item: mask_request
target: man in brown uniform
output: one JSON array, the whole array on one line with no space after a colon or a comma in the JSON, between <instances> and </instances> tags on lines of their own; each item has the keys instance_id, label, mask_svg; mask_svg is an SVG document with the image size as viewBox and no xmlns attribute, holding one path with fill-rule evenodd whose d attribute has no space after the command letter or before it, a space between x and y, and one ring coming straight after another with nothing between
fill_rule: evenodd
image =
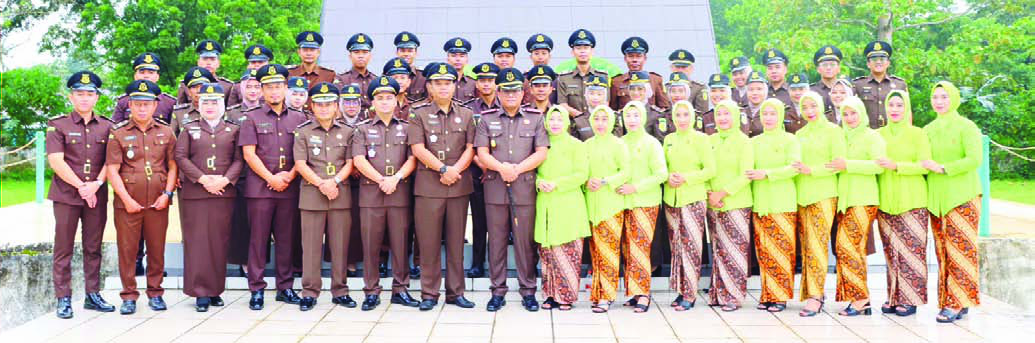
<instances>
[{"instance_id":1,"label":"man in brown uniform","mask_svg":"<svg viewBox=\"0 0 1035 343\"><path fill-rule=\"evenodd\" d=\"M486 114L478 124L475 142L480 162L486 167L484 179L486 209L489 231L490 272L492 296L487 305L487 311L497 311L507 304L503 298L507 292L507 250L508 237L512 236L518 280L524 308L529 311L537 311L539 306L535 298L536 284L536 244L534 240L535 205L536 194L535 183L535 170L546 158L549 142L541 113L533 108L521 107L523 76L515 67L500 70L496 80L502 108Z\"/></svg>"},{"instance_id":2,"label":"man in brown uniform","mask_svg":"<svg viewBox=\"0 0 1035 343\"><path fill-rule=\"evenodd\" d=\"M690 79L694 71L695 56L686 49L677 49L672 52L668 58L671 64L670 67L672 73L683 73L683 78L687 81L681 81L677 80L679 84L685 84L689 89L689 93L678 100L686 100L691 102L697 114L701 113L708 109L707 88L704 84L698 82ZM670 103L675 103L677 99L671 99L671 92L665 92L670 98Z\"/></svg>"},{"instance_id":3,"label":"man in brown uniform","mask_svg":"<svg viewBox=\"0 0 1035 343\"><path fill-rule=\"evenodd\" d=\"M472 250L470 268L465 275L470 278L479 278L485 276L485 264L487 256L487 238L488 232L485 213L484 191L482 182L483 166L479 165L471 169L474 189L470 196L472 228ZM499 108L495 79L499 71L499 67L492 63L486 62L473 67L477 78L475 82L477 96L466 104L474 113L475 126L481 119L483 113L487 113ZM476 165L478 160L476 155L474 159Z\"/></svg>"},{"instance_id":4,"label":"man in brown uniform","mask_svg":"<svg viewBox=\"0 0 1035 343\"><path fill-rule=\"evenodd\" d=\"M407 144L408 121L394 116L398 102L396 98L399 86L392 77L382 76L367 90L372 101L371 109L375 117L364 121L358 125L352 144L352 156L356 167L362 175L360 183L360 205L364 259L364 301L361 309L368 312L380 304L380 280L376 272L381 256L382 244L387 233L392 258L392 303L412 307L418 307L420 303L409 295L408 252L409 247L412 189L409 177L415 169L416 163Z\"/></svg>"},{"instance_id":5,"label":"man in brown uniform","mask_svg":"<svg viewBox=\"0 0 1035 343\"><path fill-rule=\"evenodd\" d=\"M732 82L731 93L731 99L741 105L746 101L747 85L748 76L752 73L752 68L748 59L743 56L739 56L730 60L730 78Z\"/></svg>"},{"instance_id":6,"label":"man in brown uniform","mask_svg":"<svg viewBox=\"0 0 1035 343\"><path fill-rule=\"evenodd\" d=\"M477 97L476 88L476 80L464 74L464 70L469 61L468 57L472 47L471 43L466 39L459 37L454 37L446 41L443 48L447 55L446 61L458 71L460 77L457 83L457 90L454 98L461 103L465 103Z\"/></svg>"},{"instance_id":7,"label":"man in brown uniform","mask_svg":"<svg viewBox=\"0 0 1035 343\"><path fill-rule=\"evenodd\" d=\"M244 194L247 173L242 171L235 185L236 193L228 255L227 259L229 263L238 265L237 275L242 277L246 275L244 268L248 261L248 252L250 245L250 225L247 212L247 199ZM240 126L245 118L244 113L258 106L261 99L261 86L256 77L256 70L246 70L237 86L241 96L242 102L228 107L225 115L226 119Z\"/></svg>"},{"instance_id":8,"label":"man in brown uniform","mask_svg":"<svg viewBox=\"0 0 1035 343\"><path fill-rule=\"evenodd\" d=\"M396 35L393 41L396 48L396 57L405 60L412 69L413 78L408 89L406 96L410 101L419 101L427 97L426 81L423 70L417 67L415 63L420 42L416 35L410 32L402 31Z\"/></svg>"},{"instance_id":9,"label":"man in brown uniform","mask_svg":"<svg viewBox=\"0 0 1035 343\"><path fill-rule=\"evenodd\" d=\"M108 135L114 123L105 117L95 114L94 109L102 82L97 75L89 71L81 71L72 75L65 84L71 91L69 98L74 110L70 114L57 116L49 120L46 135L47 159L54 174L48 196L53 202L55 229L52 271L57 302L56 315L62 319L72 318L71 295L71 265L77 228L82 223L83 272L85 280L86 296L83 308L112 313L116 309L100 296L101 244L107 217L107 198L105 155Z\"/></svg>"},{"instance_id":10,"label":"man in brown uniform","mask_svg":"<svg viewBox=\"0 0 1035 343\"><path fill-rule=\"evenodd\" d=\"M173 130L174 134L179 134L183 125L189 122L197 120L201 117L198 108L198 97L200 89L204 84L216 82L212 75L208 70L198 67L191 67L185 74L182 81L183 84L187 85L187 92L191 102L176 105L173 110L172 119L170 126Z\"/></svg>"},{"instance_id":11,"label":"man in brown uniform","mask_svg":"<svg viewBox=\"0 0 1035 343\"><path fill-rule=\"evenodd\" d=\"M870 75L857 78L852 81L854 92L863 102L869 117L869 126L874 129L882 127L887 124L886 111L883 102L888 93L893 90L907 90L907 83L902 79L887 72L891 64L890 58L893 52L892 46L888 42L874 41L868 44L864 50Z\"/></svg>"},{"instance_id":12,"label":"man in brown uniform","mask_svg":"<svg viewBox=\"0 0 1035 343\"><path fill-rule=\"evenodd\" d=\"M552 68L546 65L538 65L529 70L525 76L527 87L524 88L522 93L527 91L529 95L523 97L523 105L534 108L543 114L553 103L550 96L554 93L554 82L556 75Z\"/></svg>"},{"instance_id":13,"label":"man in brown uniform","mask_svg":"<svg viewBox=\"0 0 1035 343\"><path fill-rule=\"evenodd\" d=\"M616 111L621 110L630 99L628 89L631 73L636 72L643 71L649 49L647 42L642 38L636 36L627 38L621 45L621 50L629 72L612 77L611 83L610 98L609 104ZM671 103L664 93L663 82L662 76L653 72L649 72L649 77L652 94L645 103L648 105L653 105L659 108L666 109L670 107Z\"/></svg>"},{"instance_id":14,"label":"man in brown uniform","mask_svg":"<svg viewBox=\"0 0 1035 343\"><path fill-rule=\"evenodd\" d=\"M159 81L162 64L158 55L150 52L146 52L137 56L133 62L134 71L133 80L147 80L156 83ZM173 108L177 103L176 99L164 93L158 96L158 104L155 114L156 118L162 119L165 122L170 122ZM117 99L114 111L110 119L117 123L130 118L130 114L128 105L129 99L126 95L121 95Z\"/></svg>"},{"instance_id":15,"label":"man in brown uniform","mask_svg":"<svg viewBox=\"0 0 1035 343\"><path fill-rule=\"evenodd\" d=\"M408 92L412 89L416 75L413 74L413 69L405 59L395 57L386 62L382 70L382 75L393 79L399 88L397 92L395 111L394 116L403 120L408 117L410 107L416 102L425 101L424 97L415 101L410 97ZM368 109L369 117L364 119L373 119L374 114L373 110Z\"/></svg>"},{"instance_id":16,"label":"man in brown uniform","mask_svg":"<svg viewBox=\"0 0 1035 343\"><path fill-rule=\"evenodd\" d=\"M378 76L369 71L367 67L372 56L371 51L373 47L373 41L369 36L363 33L357 33L350 37L346 45L348 51L351 64L351 68L347 71L336 75L334 83L339 89L351 84L359 85L359 89L366 89L370 82ZM369 105L369 100L366 95L362 95L362 106L365 110Z\"/></svg>"},{"instance_id":17,"label":"man in brown uniform","mask_svg":"<svg viewBox=\"0 0 1035 343\"><path fill-rule=\"evenodd\" d=\"M419 308L424 311L431 310L437 305L442 277L441 253L443 232L445 233L446 274L446 303L470 309L475 304L463 297L465 286L463 266L463 242L465 233L469 195L473 190L471 173L467 170L474 156L474 123L472 110L451 100L456 90L455 83L458 73L450 64L438 63L429 77L429 90L433 101L416 107L411 110L407 143L411 146L413 155L421 162L417 169L414 188L415 208L417 239L422 257L420 262L422 271L422 300Z\"/></svg>"},{"instance_id":18,"label":"man in brown uniform","mask_svg":"<svg viewBox=\"0 0 1035 343\"><path fill-rule=\"evenodd\" d=\"M213 76L216 81L225 89L233 89L234 83L228 79L218 76L217 71L221 65L220 56L223 51L222 45L213 40L207 39L202 41L197 45L196 50L198 54L197 66L207 69ZM177 104L181 104L190 102L187 92L187 86L181 83L177 92ZM233 94L238 93L231 91L226 102L227 107L234 105L240 102L239 96Z\"/></svg>"},{"instance_id":19,"label":"man in brown uniform","mask_svg":"<svg viewBox=\"0 0 1035 343\"><path fill-rule=\"evenodd\" d=\"M714 113L715 107L718 103L724 100L731 100L731 94L732 94L729 77L724 74L712 74L708 81L709 93L708 97L709 99L710 108L697 116L695 122L694 126L696 130L709 135L719 132L717 130Z\"/></svg>"},{"instance_id":20,"label":"man in brown uniform","mask_svg":"<svg viewBox=\"0 0 1035 343\"><path fill-rule=\"evenodd\" d=\"M321 48L324 41L323 37L318 32L310 31L303 31L297 35L295 40L298 47L297 53L302 62L298 65L287 68L290 77L302 77L308 80L310 85L314 85L323 82L329 82L333 83L335 80L335 72L331 69L316 64L321 54Z\"/></svg>"},{"instance_id":21,"label":"man in brown uniform","mask_svg":"<svg viewBox=\"0 0 1035 343\"><path fill-rule=\"evenodd\" d=\"M530 36L526 42L526 51L530 54L529 56L533 67L544 66L548 66L550 62L552 50L554 46L552 39L548 35L541 33L537 33ZM523 89L524 93L523 104L529 104L535 101L531 86L530 81L527 77ZM557 103L556 85L555 81L551 81L550 86L551 89L548 95L549 104ZM552 78L556 81L556 75ZM545 113L545 108L541 109Z\"/></svg>"},{"instance_id":22,"label":"man in brown uniform","mask_svg":"<svg viewBox=\"0 0 1035 343\"><path fill-rule=\"evenodd\" d=\"M760 108L761 104L768 96L768 81L762 74L757 71L752 71L748 77L746 86L745 99L741 106L741 128L744 133L750 137L757 136L763 132L763 128L760 116Z\"/></svg>"},{"instance_id":23,"label":"man in brown uniform","mask_svg":"<svg viewBox=\"0 0 1035 343\"><path fill-rule=\"evenodd\" d=\"M556 85L557 103L566 107L574 122L585 122L589 137L584 138L580 135L574 136L582 141L592 136L592 131L588 124L588 112L590 108L586 105L584 94L590 77L594 75L604 78L606 87L610 86L606 84L609 77L606 71L594 69L591 64L596 41L592 33L584 29L575 30L569 37L568 43L576 63L575 69L558 75ZM571 129L581 132L580 128L575 128L575 125L571 125Z\"/></svg>"},{"instance_id":24,"label":"man in brown uniform","mask_svg":"<svg viewBox=\"0 0 1035 343\"><path fill-rule=\"evenodd\" d=\"M258 70L257 77L262 84L263 104L245 114L238 143L242 148L243 157L248 167L245 195L248 199L248 210L251 229L251 243L247 268L247 274L251 296L249 307L254 310L261 310L264 305L264 290L267 285L263 277L271 232L273 235L276 254L274 258L277 294L275 300L295 304L301 300L291 287L293 283L292 266L293 251L295 247L295 230L298 217L299 183L296 179L297 171L294 167L293 143L295 130L305 119L302 113L287 107L285 100L287 71L280 64L270 64Z\"/></svg>"},{"instance_id":25,"label":"man in brown uniform","mask_svg":"<svg viewBox=\"0 0 1035 343\"><path fill-rule=\"evenodd\" d=\"M490 47L490 52L493 56L493 63L497 65L501 69L514 67L516 60L517 45L516 41L508 37L503 37L496 40Z\"/></svg>"},{"instance_id":26,"label":"man in brown uniform","mask_svg":"<svg viewBox=\"0 0 1035 343\"><path fill-rule=\"evenodd\" d=\"M816 92L824 98L825 106L824 111L833 111L833 105L829 95L832 88L839 77L841 72L841 61L843 57L842 52L835 46L831 45L827 45L818 49L814 55L813 61L819 74L822 79L811 85L811 90Z\"/></svg>"},{"instance_id":27,"label":"man in brown uniform","mask_svg":"<svg viewBox=\"0 0 1035 343\"><path fill-rule=\"evenodd\" d=\"M237 191L235 185L241 173L243 166L237 142L240 126L225 119L224 91L218 83L208 83L203 85L198 95L197 119L185 123L178 137L174 154L180 174L180 208L179 213L183 237L184 259L184 294L196 297L195 308L197 312L206 312L210 306L224 306L220 295L225 291L226 262L231 230L232 213Z\"/></svg>"},{"instance_id":28,"label":"man in brown uniform","mask_svg":"<svg viewBox=\"0 0 1035 343\"><path fill-rule=\"evenodd\" d=\"M348 183L348 177L354 167L350 152L350 143L355 129L336 120L339 90L330 83L321 83L313 86L310 92L313 104L313 119L298 126L294 136L293 153L295 160L295 168L304 180L301 186L299 204L301 210L303 263L303 285L302 298L299 304L301 312L313 309L321 289L321 264L323 260L325 236L331 259L331 283L332 303L354 308L357 303L349 297L346 275L346 258L352 226L350 211L352 199Z\"/></svg>"},{"instance_id":29,"label":"man in brown uniform","mask_svg":"<svg viewBox=\"0 0 1035 343\"><path fill-rule=\"evenodd\" d=\"M244 56L247 63L246 70L256 70L272 62L274 55L270 49L261 44L255 44L248 47L244 50ZM244 100L241 89L243 86L239 81L238 83L234 83L227 93L226 100L228 101L233 100L234 104L232 105L227 105L228 109L232 106L240 105Z\"/></svg>"},{"instance_id":30,"label":"man in brown uniform","mask_svg":"<svg viewBox=\"0 0 1035 343\"><path fill-rule=\"evenodd\" d=\"M768 97L780 99L787 107L784 118L784 126L787 132L794 133L806 124L806 121L797 114L797 110L791 98L786 75L788 71L787 66L789 61L786 55L782 51L772 48L767 50L764 54L763 60L766 66L766 75L769 81Z\"/></svg>"},{"instance_id":31,"label":"man in brown uniform","mask_svg":"<svg viewBox=\"0 0 1035 343\"><path fill-rule=\"evenodd\" d=\"M107 142L106 161L108 178L118 198L114 202L114 221L117 232L117 244L119 252L119 271L123 289L120 294L123 300L120 313L131 314L136 312L136 300L139 296L136 285L134 264L139 242L142 235L149 252L147 259L147 293L150 308L160 312L167 308L162 296L165 292L161 285L163 277L165 240L168 221L168 208L175 188L177 169L173 154L175 138L171 128L153 119L153 114L161 89L154 83L143 79L131 82L126 91L130 98L131 118L114 126Z\"/></svg>"}]
</instances>

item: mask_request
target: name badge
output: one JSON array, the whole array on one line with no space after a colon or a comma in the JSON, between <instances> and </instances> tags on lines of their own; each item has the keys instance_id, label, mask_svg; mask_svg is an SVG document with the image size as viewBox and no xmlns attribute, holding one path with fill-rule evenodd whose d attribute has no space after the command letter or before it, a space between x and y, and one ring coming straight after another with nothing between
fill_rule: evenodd
<instances>
[{"instance_id":1,"label":"name badge","mask_svg":"<svg viewBox=\"0 0 1035 343\"><path fill-rule=\"evenodd\" d=\"M69 132L68 135L71 136L82 136L82 133L78 132Z\"/></svg>"}]
</instances>

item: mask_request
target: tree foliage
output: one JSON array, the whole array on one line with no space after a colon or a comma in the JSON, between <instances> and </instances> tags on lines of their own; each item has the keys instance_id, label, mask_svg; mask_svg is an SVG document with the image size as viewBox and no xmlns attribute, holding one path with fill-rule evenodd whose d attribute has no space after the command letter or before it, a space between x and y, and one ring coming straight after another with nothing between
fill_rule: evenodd
<instances>
[{"instance_id":1,"label":"tree foliage","mask_svg":"<svg viewBox=\"0 0 1035 343\"><path fill-rule=\"evenodd\" d=\"M890 73L907 80L917 125L924 125L935 117L929 103L930 89L936 81L949 80L959 86L965 95L961 112L972 119L994 140L1008 146L1035 146L1035 105L1032 87L1035 83L1035 14L1035 3L1030 0L798 0L776 1L754 0L711 0L713 23L721 62L743 54L757 65L764 50L775 46L790 56L789 72L807 72L812 80L819 80L812 59L816 50L827 44L838 46L844 54L842 73L852 78L868 74L862 52L867 43L878 38L892 43L894 51ZM1035 165L993 150L993 176L1035 177ZM721 65L728 72L728 65Z\"/></svg>"}]
</instances>

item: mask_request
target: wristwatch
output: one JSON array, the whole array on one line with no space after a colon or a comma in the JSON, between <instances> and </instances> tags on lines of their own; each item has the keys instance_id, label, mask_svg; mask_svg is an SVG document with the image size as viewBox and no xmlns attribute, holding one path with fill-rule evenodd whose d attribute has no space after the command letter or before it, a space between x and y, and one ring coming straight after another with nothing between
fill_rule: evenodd
<instances>
[{"instance_id":1,"label":"wristwatch","mask_svg":"<svg viewBox=\"0 0 1035 343\"><path fill-rule=\"evenodd\" d=\"M334 176L333 180L336 184L340 184L342 181L342 180L338 175Z\"/></svg>"},{"instance_id":2,"label":"wristwatch","mask_svg":"<svg viewBox=\"0 0 1035 343\"><path fill-rule=\"evenodd\" d=\"M162 193L166 195L170 198L172 198L174 194L174 192L172 191L164 191L163 189Z\"/></svg>"},{"instance_id":3,"label":"wristwatch","mask_svg":"<svg viewBox=\"0 0 1035 343\"><path fill-rule=\"evenodd\" d=\"M444 174L447 170L448 166L444 164L439 168L439 170L440 174Z\"/></svg>"}]
</instances>

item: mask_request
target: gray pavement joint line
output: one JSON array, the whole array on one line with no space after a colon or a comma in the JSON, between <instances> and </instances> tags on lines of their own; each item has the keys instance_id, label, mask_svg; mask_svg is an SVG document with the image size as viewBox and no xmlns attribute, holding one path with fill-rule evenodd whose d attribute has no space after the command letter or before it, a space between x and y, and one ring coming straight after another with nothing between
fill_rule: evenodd
<instances>
[{"instance_id":1,"label":"gray pavement joint line","mask_svg":"<svg viewBox=\"0 0 1035 343\"><path fill-rule=\"evenodd\" d=\"M259 325L265 321L274 312L280 308L278 305L277 307L257 320L254 324L242 333L241 336L236 339L235 342L239 342L245 337ZM263 310L259 311L266 311L267 308L264 306ZM278 304L279 302L274 301L274 304ZM250 302L250 292L248 293L249 297ZM265 290L262 291L265 293Z\"/></svg>"},{"instance_id":2,"label":"gray pavement joint line","mask_svg":"<svg viewBox=\"0 0 1035 343\"><path fill-rule=\"evenodd\" d=\"M432 328L428 335L428 336L425 341L426 342L430 342L430 341L436 330L439 325L439 320L444 312L445 307L445 303L444 305L440 307L438 306L434 307L438 314L435 318Z\"/></svg>"},{"instance_id":3,"label":"gray pavement joint line","mask_svg":"<svg viewBox=\"0 0 1035 343\"><path fill-rule=\"evenodd\" d=\"M655 306L657 301L652 295L650 296L651 302L651 306L656 308L659 313L665 321L673 335L679 341L679 335L675 331L673 327L674 323L669 320L668 316L666 316L665 311L662 311L663 307L659 306ZM674 292L675 294L679 294L678 292Z\"/></svg>"},{"instance_id":4,"label":"gray pavement joint line","mask_svg":"<svg viewBox=\"0 0 1035 343\"><path fill-rule=\"evenodd\" d=\"M220 307L216 307L216 308L208 317L203 319L199 322L193 326L192 326L175 337L174 337L172 341L175 341L180 338L184 336L191 331L209 320L214 316L220 312L224 310L229 306L236 302L241 297L239 297L234 300ZM192 297L186 297L180 302L188 300ZM210 311L212 308L210 306Z\"/></svg>"}]
</instances>

